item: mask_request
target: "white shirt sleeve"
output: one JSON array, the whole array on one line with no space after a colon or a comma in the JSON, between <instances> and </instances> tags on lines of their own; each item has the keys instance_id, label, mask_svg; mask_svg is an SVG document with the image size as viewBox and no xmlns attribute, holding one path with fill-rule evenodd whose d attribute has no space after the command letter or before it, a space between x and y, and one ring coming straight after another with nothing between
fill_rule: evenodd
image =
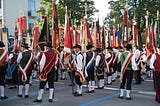
<instances>
[{"instance_id":1,"label":"white shirt sleeve","mask_svg":"<svg viewBox=\"0 0 160 106\"><path fill-rule=\"evenodd\" d=\"M46 62L46 57L44 53L43 52L40 62L40 72L42 72L45 64Z\"/></svg>"},{"instance_id":2,"label":"white shirt sleeve","mask_svg":"<svg viewBox=\"0 0 160 106\"><path fill-rule=\"evenodd\" d=\"M135 60L135 56L133 54L131 61L133 71L134 70L138 70L137 65Z\"/></svg>"},{"instance_id":3,"label":"white shirt sleeve","mask_svg":"<svg viewBox=\"0 0 160 106\"><path fill-rule=\"evenodd\" d=\"M154 63L156 59L156 55L154 53L151 57L150 64L149 64L151 69L154 69Z\"/></svg>"},{"instance_id":4,"label":"white shirt sleeve","mask_svg":"<svg viewBox=\"0 0 160 106\"><path fill-rule=\"evenodd\" d=\"M13 53L11 53L8 58L8 59L12 59L13 57Z\"/></svg>"},{"instance_id":5,"label":"white shirt sleeve","mask_svg":"<svg viewBox=\"0 0 160 106\"><path fill-rule=\"evenodd\" d=\"M112 54L108 53L105 55L105 59L108 59L111 55Z\"/></svg>"},{"instance_id":6,"label":"white shirt sleeve","mask_svg":"<svg viewBox=\"0 0 160 106\"><path fill-rule=\"evenodd\" d=\"M20 62L22 58L22 52L20 52L17 58L17 63L21 63Z\"/></svg>"},{"instance_id":7,"label":"white shirt sleeve","mask_svg":"<svg viewBox=\"0 0 160 106\"><path fill-rule=\"evenodd\" d=\"M60 63L62 63L63 55L64 54L63 51L61 51L60 56Z\"/></svg>"},{"instance_id":8,"label":"white shirt sleeve","mask_svg":"<svg viewBox=\"0 0 160 106\"><path fill-rule=\"evenodd\" d=\"M134 55L135 57L136 62L138 60L140 55L140 51L137 49L137 51L136 49Z\"/></svg>"},{"instance_id":9,"label":"white shirt sleeve","mask_svg":"<svg viewBox=\"0 0 160 106\"><path fill-rule=\"evenodd\" d=\"M82 59L83 61L83 56L81 55L77 55L77 71L81 71L83 67L83 62Z\"/></svg>"},{"instance_id":10,"label":"white shirt sleeve","mask_svg":"<svg viewBox=\"0 0 160 106\"><path fill-rule=\"evenodd\" d=\"M96 66L98 66L101 58L98 54L96 57L95 67Z\"/></svg>"}]
</instances>

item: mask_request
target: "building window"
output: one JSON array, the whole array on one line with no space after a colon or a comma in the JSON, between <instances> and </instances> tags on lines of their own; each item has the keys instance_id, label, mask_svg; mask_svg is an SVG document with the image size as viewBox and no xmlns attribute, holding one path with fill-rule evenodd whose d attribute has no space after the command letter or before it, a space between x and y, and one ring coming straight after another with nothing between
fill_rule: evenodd
<instances>
[{"instance_id":1,"label":"building window","mask_svg":"<svg viewBox=\"0 0 160 106\"><path fill-rule=\"evenodd\" d=\"M0 9L1 7L1 0L0 1Z\"/></svg>"}]
</instances>

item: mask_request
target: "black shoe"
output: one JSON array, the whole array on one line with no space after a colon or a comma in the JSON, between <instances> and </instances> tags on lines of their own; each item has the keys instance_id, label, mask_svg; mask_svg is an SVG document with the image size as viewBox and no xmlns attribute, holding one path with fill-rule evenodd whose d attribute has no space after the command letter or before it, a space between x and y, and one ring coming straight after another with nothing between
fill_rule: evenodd
<instances>
[{"instance_id":1,"label":"black shoe","mask_svg":"<svg viewBox=\"0 0 160 106\"><path fill-rule=\"evenodd\" d=\"M105 85L111 85L113 83L108 83Z\"/></svg>"},{"instance_id":2,"label":"black shoe","mask_svg":"<svg viewBox=\"0 0 160 106\"><path fill-rule=\"evenodd\" d=\"M72 93L73 95L79 93L77 91Z\"/></svg>"},{"instance_id":3,"label":"black shoe","mask_svg":"<svg viewBox=\"0 0 160 106\"><path fill-rule=\"evenodd\" d=\"M15 87L10 87L7 89L13 89Z\"/></svg>"},{"instance_id":4,"label":"black shoe","mask_svg":"<svg viewBox=\"0 0 160 106\"><path fill-rule=\"evenodd\" d=\"M95 88L98 89L104 89L104 87L97 87L99 88Z\"/></svg>"},{"instance_id":5,"label":"black shoe","mask_svg":"<svg viewBox=\"0 0 160 106\"><path fill-rule=\"evenodd\" d=\"M25 95L24 98L29 98L29 95Z\"/></svg>"},{"instance_id":6,"label":"black shoe","mask_svg":"<svg viewBox=\"0 0 160 106\"><path fill-rule=\"evenodd\" d=\"M95 90L90 91L93 93L95 93Z\"/></svg>"},{"instance_id":7,"label":"black shoe","mask_svg":"<svg viewBox=\"0 0 160 106\"><path fill-rule=\"evenodd\" d=\"M142 83L132 83L135 85L140 85Z\"/></svg>"},{"instance_id":8,"label":"black shoe","mask_svg":"<svg viewBox=\"0 0 160 106\"><path fill-rule=\"evenodd\" d=\"M92 93L92 91L87 91L84 93Z\"/></svg>"},{"instance_id":9,"label":"black shoe","mask_svg":"<svg viewBox=\"0 0 160 106\"><path fill-rule=\"evenodd\" d=\"M122 96L118 96L119 99L123 99L125 97Z\"/></svg>"},{"instance_id":10,"label":"black shoe","mask_svg":"<svg viewBox=\"0 0 160 106\"><path fill-rule=\"evenodd\" d=\"M49 91L49 88L46 88L46 91Z\"/></svg>"},{"instance_id":11,"label":"black shoe","mask_svg":"<svg viewBox=\"0 0 160 106\"><path fill-rule=\"evenodd\" d=\"M112 82L115 82L117 80L112 80Z\"/></svg>"},{"instance_id":12,"label":"black shoe","mask_svg":"<svg viewBox=\"0 0 160 106\"><path fill-rule=\"evenodd\" d=\"M77 94L79 93L75 94L73 95L75 96L82 96L82 94Z\"/></svg>"},{"instance_id":13,"label":"black shoe","mask_svg":"<svg viewBox=\"0 0 160 106\"><path fill-rule=\"evenodd\" d=\"M3 100L4 99L8 99L8 97L6 96L2 97L1 95L0 99Z\"/></svg>"},{"instance_id":14,"label":"black shoe","mask_svg":"<svg viewBox=\"0 0 160 106\"><path fill-rule=\"evenodd\" d=\"M42 101L42 99L39 100L37 99L32 102L34 102L41 103Z\"/></svg>"},{"instance_id":15,"label":"black shoe","mask_svg":"<svg viewBox=\"0 0 160 106\"><path fill-rule=\"evenodd\" d=\"M21 97L23 96L18 94L17 97Z\"/></svg>"},{"instance_id":16,"label":"black shoe","mask_svg":"<svg viewBox=\"0 0 160 106\"><path fill-rule=\"evenodd\" d=\"M54 101L52 99L48 99L49 103L50 102Z\"/></svg>"},{"instance_id":17,"label":"black shoe","mask_svg":"<svg viewBox=\"0 0 160 106\"><path fill-rule=\"evenodd\" d=\"M126 97L126 100L131 100L133 98L129 97Z\"/></svg>"},{"instance_id":18,"label":"black shoe","mask_svg":"<svg viewBox=\"0 0 160 106\"><path fill-rule=\"evenodd\" d=\"M32 79L36 79L36 77L32 77Z\"/></svg>"}]
</instances>

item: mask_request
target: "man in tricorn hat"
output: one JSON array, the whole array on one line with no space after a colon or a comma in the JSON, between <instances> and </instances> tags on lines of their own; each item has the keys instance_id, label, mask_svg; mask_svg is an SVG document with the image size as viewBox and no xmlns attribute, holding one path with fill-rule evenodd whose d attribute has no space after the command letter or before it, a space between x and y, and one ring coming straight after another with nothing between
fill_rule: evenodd
<instances>
[{"instance_id":1,"label":"man in tricorn hat","mask_svg":"<svg viewBox=\"0 0 160 106\"><path fill-rule=\"evenodd\" d=\"M154 53L151 58L150 64L150 68L154 71L154 84L156 93L156 97L155 98L158 103L160 103L160 44L158 47L158 52Z\"/></svg>"},{"instance_id":2,"label":"man in tricorn hat","mask_svg":"<svg viewBox=\"0 0 160 106\"><path fill-rule=\"evenodd\" d=\"M105 56L106 63L106 67L107 81L107 85L111 85L112 83L112 78L113 66L112 68L113 58L114 58L113 55L113 51L111 46L109 46L105 49L107 49L107 52Z\"/></svg>"},{"instance_id":3,"label":"man in tricorn hat","mask_svg":"<svg viewBox=\"0 0 160 106\"><path fill-rule=\"evenodd\" d=\"M65 80L66 78L66 72L64 58L64 53L63 49L64 51L64 46L62 44L60 47L60 56L59 60L60 66L61 76L61 80Z\"/></svg>"},{"instance_id":4,"label":"man in tricorn hat","mask_svg":"<svg viewBox=\"0 0 160 106\"><path fill-rule=\"evenodd\" d=\"M8 53L8 52L4 50L5 45L4 44L1 40L0 42L0 59L1 57L0 62L0 90L1 94L0 99L5 99L9 98L5 96L4 93L4 89L5 81L4 83L5 79L6 71L6 66L5 68L6 64L6 60Z\"/></svg>"},{"instance_id":5,"label":"man in tricorn hat","mask_svg":"<svg viewBox=\"0 0 160 106\"><path fill-rule=\"evenodd\" d=\"M83 76L83 69L82 71L83 67L83 56L81 50L82 49L80 45L76 44L74 47L75 52L76 54L75 61L73 62L75 62L74 66L74 70L76 70L75 75L75 80L77 87L77 88L76 92L73 93L75 97L76 96L82 96L82 83L85 79Z\"/></svg>"},{"instance_id":6,"label":"man in tricorn hat","mask_svg":"<svg viewBox=\"0 0 160 106\"><path fill-rule=\"evenodd\" d=\"M92 49L93 47L93 45L91 44L89 44L86 46L87 50L84 54L84 63L85 69L88 75L88 77L86 78L88 85L88 91L87 89L86 93L94 93L95 92L94 89L95 83L94 68L95 60L94 62L95 54Z\"/></svg>"},{"instance_id":7,"label":"man in tricorn hat","mask_svg":"<svg viewBox=\"0 0 160 106\"><path fill-rule=\"evenodd\" d=\"M19 75L19 81L20 79L19 84L19 85L18 89L19 87L18 97L22 97L23 86L25 89L25 96L23 97L28 98L29 96L29 88L30 84L29 86L29 81L32 71L32 66L33 56L32 52L27 49L29 48L28 44L24 43L21 47L22 47L22 52L20 52L17 58L17 62L19 65L20 74Z\"/></svg>"},{"instance_id":8,"label":"man in tricorn hat","mask_svg":"<svg viewBox=\"0 0 160 106\"><path fill-rule=\"evenodd\" d=\"M100 47L96 49L97 55L95 61L95 68L96 74L98 81L98 88L96 89L103 89L104 87L104 72L105 60L105 56L102 51L101 47Z\"/></svg>"},{"instance_id":9,"label":"man in tricorn hat","mask_svg":"<svg viewBox=\"0 0 160 106\"><path fill-rule=\"evenodd\" d=\"M39 87L38 96L36 100L33 101L36 102L42 102L42 97L44 90L44 88L47 82L48 82L49 88L49 96L48 101L51 102L53 101L54 84L54 72L55 68L56 56L56 51L55 53L52 49L52 47L51 43L47 42L49 43L44 44L44 52L41 53L39 57L39 63L38 67L40 82Z\"/></svg>"},{"instance_id":10,"label":"man in tricorn hat","mask_svg":"<svg viewBox=\"0 0 160 106\"><path fill-rule=\"evenodd\" d=\"M125 53L122 53L120 57L121 63L122 69L121 67L121 71L120 82L121 80L120 89L120 93L119 98L122 99L124 98L124 94L125 84L127 84L126 89L126 100L131 100L131 88L133 77L133 70L137 70L137 66L136 64L134 55L132 53L132 46L131 44L127 44L126 49L124 52Z\"/></svg>"}]
</instances>

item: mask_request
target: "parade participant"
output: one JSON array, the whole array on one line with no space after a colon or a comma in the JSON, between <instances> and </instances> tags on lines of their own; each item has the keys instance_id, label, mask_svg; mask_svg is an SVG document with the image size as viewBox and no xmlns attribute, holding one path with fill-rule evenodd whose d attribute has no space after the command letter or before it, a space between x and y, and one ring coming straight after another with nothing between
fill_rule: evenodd
<instances>
[{"instance_id":1,"label":"parade participant","mask_svg":"<svg viewBox=\"0 0 160 106\"><path fill-rule=\"evenodd\" d=\"M64 46L61 45L60 48L60 60L59 58L60 66L61 76L61 80L65 80L66 78L66 71L64 63L64 50L63 52Z\"/></svg>"},{"instance_id":2,"label":"parade participant","mask_svg":"<svg viewBox=\"0 0 160 106\"><path fill-rule=\"evenodd\" d=\"M112 76L112 82L116 82L115 81L117 77L117 72L118 68L117 70L118 60L118 51L119 50L115 49L113 51L113 60L112 65L113 69Z\"/></svg>"},{"instance_id":3,"label":"parade participant","mask_svg":"<svg viewBox=\"0 0 160 106\"><path fill-rule=\"evenodd\" d=\"M112 83L112 77L113 67L112 66L113 60L114 56L113 58L113 52L112 54L113 50L112 52L112 47L108 46L110 47L107 47L107 52L105 56L106 63L106 67L107 81L107 85L111 85Z\"/></svg>"},{"instance_id":4,"label":"parade participant","mask_svg":"<svg viewBox=\"0 0 160 106\"><path fill-rule=\"evenodd\" d=\"M88 88L89 89L85 92L88 93L92 93L96 91L94 89L95 83L94 68L94 62L95 64L94 58L95 60L95 54L92 49L93 47L93 45L89 44L85 47L87 48L87 52L85 53L84 54L84 61L85 69L88 75L88 77L86 78L88 86L87 84Z\"/></svg>"},{"instance_id":5,"label":"parade participant","mask_svg":"<svg viewBox=\"0 0 160 106\"><path fill-rule=\"evenodd\" d=\"M37 46L35 46L33 53L34 51L34 59L32 67L33 73L32 71L32 75L33 79L36 79L37 73L38 69L37 71L38 60L39 54L40 56L39 47Z\"/></svg>"},{"instance_id":6,"label":"parade participant","mask_svg":"<svg viewBox=\"0 0 160 106\"><path fill-rule=\"evenodd\" d=\"M97 51L97 55L95 61L95 65L96 69L95 67L96 73L96 74L98 81L98 88L96 89L103 89L104 87L104 72L105 60L105 56L102 51L101 48L97 48L96 51Z\"/></svg>"},{"instance_id":7,"label":"parade participant","mask_svg":"<svg viewBox=\"0 0 160 106\"><path fill-rule=\"evenodd\" d=\"M147 78L152 78L153 76L152 69L150 68L150 64L152 53L147 56L146 65L146 74Z\"/></svg>"},{"instance_id":8,"label":"parade participant","mask_svg":"<svg viewBox=\"0 0 160 106\"><path fill-rule=\"evenodd\" d=\"M151 58L150 64L150 68L153 70L154 74L154 85L156 93L156 97L155 98L158 103L160 103L160 44L158 47L158 52L154 53Z\"/></svg>"},{"instance_id":9,"label":"parade participant","mask_svg":"<svg viewBox=\"0 0 160 106\"><path fill-rule=\"evenodd\" d=\"M145 74L146 72L146 63L147 59L146 55L144 51L142 51L142 53L140 63L141 70L142 74ZM141 79L142 79L143 82L144 80L144 76L143 75Z\"/></svg>"},{"instance_id":10,"label":"parade participant","mask_svg":"<svg viewBox=\"0 0 160 106\"><path fill-rule=\"evenodd\" d=\"M77 89L75 93L74 91L74 96L82 96L82 82L86 80L85 79L82 73L84 72L82 71L83 65L83 56L81 52L81 46L77 44L77 45L74 46L74 47L76 54L76 58L74 62L75 63L74 68L76 71L75 76L75 80L77 87Z\"/></svg>"},{"instance_id":11,"label":"parade participant","mask_svg":"<svg viewBox=\"0 0 160 106\"><path fill-rule=\"evenodd\" d=\"M23 86L25 89L25 96L23 97L27 98L29 97L28 92L29 94L29 80L32 72L32 68L33 56L32 52L27 49L29 48L28 44L24 43L26 44L24 44L20 47L22 47L22 52L20 52L17 59L17 63L19 64L19 69L20 73L19 76L20 81L19 82L19 88L18 97L22 97Z\"/></svg>"},{"instance_id":12,"label":"parade participant","mask_svg":"<svg viewBox=\"0 0 160 106\"><path fill-rule=\"evenodd\" d=\"M125 84L127 84L126 87L126 93L127 91L126 96L126 100L131 100L131 86L133 78L133 70L137 70L137 66L136 64L134 55L132 53L132 46L131 44L127 44L126 49L124 52L125 53L122 53L120 57L121 61L122 68L121 69L121 73L120 82L121 80L120 89L120 93L119 98L122 99L123 99L124 95Z\"/></svg>"},{"instance_id":13,"label":"parade participant","mask_svg":"<svg viewBox=\"0 0 160 106\"><path fill-rule=\"evenodd\" d=\"M3 42L1 40L0 42L0 92L1 94L0 99L5 99L9 98L5 96L4 93L5 77L6 73L6 60L8 53L4 48L5 46Z\"/></svg>"},{"instance_id":14,"label":"parade participant","mask_svg":"<svg viewBox=\"0 0 160 106\"><path fill-rule=\"evenodd\" d=\"M17 88L18 82L19 78L18 80L18 73L19 75L18 68L18 67L16 63L15 63L17 59L18 55L18 50L17 48L14 52L9 55L8 60L8 68L7 72L8 70L7 75L7 80L9 88L10 89Z\"/></svg>"},{"instance_id":15,"label":"parade participant","mask_svg":"<svg viewBox=\"0 0 160 106\"><path fill-rule=\"evenodd\" d=\"M141 76L141 69L140 64L141 56L141 52L138 48L138 46L135 46L133 52L134 50L134 56L136 60L136 64L138 68L139 69L135 71L135 82L136 80L135 84L141 84L141 79L142 81Z\"/></svg>"},{"instance_id":16,"label":"parade participant","mask_svg":"<svg viewBox=\"0 0 160 106\"><path fill-rule=\"evenodd\" d=\"M121 69L121 64L120 57L123 52L123 49L120 45L118 48L118 53L116 54L118 54L117 67L118 74L117 77L120 77Z\"/></svg>"},{"instance_id":17,"label":"parade participant","mask_svg":"<svg viewBox=\"0 0 160 106\"><path fill-rule=\"evenodd\" d=\"M54 101L51 99L53 99L54 85L54 74L56 58L56 51L55 53L52 49L51 43L48 43L44 44L44 53L43 51L40 55L39 66L38 64L39 76L40 80L39 89L38 96L36 100L33 101L36 102L42 102L42 97L44 90L44 88L47 82L48 82L49 90L49 97L48 101L50 102Z\"/></svg>"},{"instance_id":18,"label":"parade participant","mask_svg":"<svg viewBox=\"0 0 160 106\"><path fill-rule=\"evenodd\" d=\"M68 74L70 78L71 82L72 83L68 86L74 86L75 85L74 81L75 75L76 70L74 70L73 63L75 60L76 55L74 51L72 51L67 63L68 67Z\"/></svg>"}]
</instances>

